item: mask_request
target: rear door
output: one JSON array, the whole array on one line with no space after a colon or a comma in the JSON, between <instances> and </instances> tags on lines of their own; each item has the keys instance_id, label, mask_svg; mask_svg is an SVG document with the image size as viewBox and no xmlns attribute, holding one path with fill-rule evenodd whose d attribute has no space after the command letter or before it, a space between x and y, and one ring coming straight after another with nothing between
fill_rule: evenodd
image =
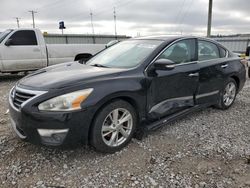
<instances>
[{"instance_id":1,"label":"rear door","mask_svg":"<svg viewBox=\"0 0 250 188\"><path fill-rule=\"evenodd\" d=\"M213 42L205 40L198 40L198 54L199 76L199 88L197 92L196 99L197 104L212 103L216 103L218 99L219 93L224 84L225 76L224 72L228 65L227 64L227 51Z\"/></svg>"},{"instance_id":2,"label":"rear door","mask_svg":"<svg viewBox=\"0 0 250 188\"><path fill-rule=\"evenodd\" d=\"M13 71L30 70L42 68L44 66L44 62L42 60L42 54L35 32L32 30L19 30L15 32L8 38L11 40L11 44L9 46L3 45L2 46L2 55L3 67L3 71Z\"/></svg>"},{"instance_id":3,"label":"rear door","mask_svg":"<svg viewBox=\"0 0 250 188\"><path fill-rule=\"evenodd\" d=\"M190 107L194 106L194 96L198 86L199 74L199 68L196 61L196 39L183 39L185 40L178 41L168 47L159 55L157 59L171 59L174 63L174 69L170 70L155 70L155 74L149 75L150 85L148 90L147 99L148 116L152 119L156 119Z\"/></svg>"}]
</instances>

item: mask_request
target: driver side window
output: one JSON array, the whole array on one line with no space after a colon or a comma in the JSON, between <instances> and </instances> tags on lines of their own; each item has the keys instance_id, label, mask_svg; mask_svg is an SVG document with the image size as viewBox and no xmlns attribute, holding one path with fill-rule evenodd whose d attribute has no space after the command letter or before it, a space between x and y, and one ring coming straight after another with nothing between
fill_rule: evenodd
<instances>
[{"instance_id":1,"label":"driver side window","mask_svg":"<svg viewBox=\"0 0 250 188\"><path fill-rule=\"evenodd\" d=\"M195 59L195 39L186 39L175 43L165 50L158 58L159 59L167 59L171 60L177 64L194 61Z\"/></svg>"},{"instance_id":2,"label":"driver side window","mask_svg":"<svg viewBox=\"0 0 250 188\"><path fill-rule=\"evenodd\" d=\"M34 31L30 30L19 30L21 31L16 31L9 39L13 40L11 45L14 46L26 46L37 45L37 41L36 36Z\"/></svg>"}]
</instances>

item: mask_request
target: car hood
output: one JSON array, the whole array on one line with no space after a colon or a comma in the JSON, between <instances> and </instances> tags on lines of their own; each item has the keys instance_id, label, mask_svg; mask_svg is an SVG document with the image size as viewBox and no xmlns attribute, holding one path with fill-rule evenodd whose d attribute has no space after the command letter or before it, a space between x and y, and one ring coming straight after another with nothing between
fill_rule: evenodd
<instances>
[{"instance_id":1,"label":"car hood","mask_svg":"<svg viewBox=\"0 0 250 188\"><path fill-rule=\"evenodd\" d=\"M65 63L48 67L43 69L41 69L25 77L18 82L18 86L26 88L53 89L58 89L72 86L81 83L85 83L90 80L102 78L102 80L111 76L113 77L115 73L116 74L124 71L124 69L98 67L81 64L77 62L72 62L68 63Z\"/></svg>"}]
</instances>

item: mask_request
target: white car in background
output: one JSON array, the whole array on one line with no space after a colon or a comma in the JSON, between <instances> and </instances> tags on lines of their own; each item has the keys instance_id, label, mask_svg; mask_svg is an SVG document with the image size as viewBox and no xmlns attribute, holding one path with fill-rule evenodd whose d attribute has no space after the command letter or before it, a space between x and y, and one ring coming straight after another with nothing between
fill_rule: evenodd
<instances>
[{"instance_id":1,"label":"white car in background","mask_svg":"<svg viewBox=\"0 0 250 188\"><path fill-rule=\"evenodd\" d=\"M52 65L67 62L80 60L85 61L91 57L105 48L105 44L46 44L43 35L39 29L17 29L13 30L7 30L0 34L0 72L6 73L7 72L13 72L11 73L30 71L40 69Z\"/></svg>"}]
</instances>

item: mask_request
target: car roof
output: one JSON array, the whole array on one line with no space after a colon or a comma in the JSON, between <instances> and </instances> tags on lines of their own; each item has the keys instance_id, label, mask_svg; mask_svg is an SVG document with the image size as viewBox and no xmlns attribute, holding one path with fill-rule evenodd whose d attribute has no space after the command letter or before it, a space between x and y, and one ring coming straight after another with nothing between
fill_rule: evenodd
<instances>
[{"instance_id":1,"label":"car roof","mask_svg":"<svg viewBox=\"0 0 250 188\"><path fill-rule=\"evenodd\" d=\"M210 41L215 43L219 43L217 42L211 38L204 37L200 37L188 35L156 35L154 36L137 37L132 39L143 40L159 40L167 42L168 41L172 41L180 39L183 39L194 38Z\"/></svg>"},{"instance_id":2,"label":"car roof","mask_svg":"<svg viewBox=\"0 0 250 188\"><path fill-rule=\"evenodd\" d=\"M133 39L144 40L160 40L164 41L175 40L185 38L195 37L194 36L190 36L176 35L154 35L156 36L151 36L137 37Z\"/></svg>"}]
</instances>

